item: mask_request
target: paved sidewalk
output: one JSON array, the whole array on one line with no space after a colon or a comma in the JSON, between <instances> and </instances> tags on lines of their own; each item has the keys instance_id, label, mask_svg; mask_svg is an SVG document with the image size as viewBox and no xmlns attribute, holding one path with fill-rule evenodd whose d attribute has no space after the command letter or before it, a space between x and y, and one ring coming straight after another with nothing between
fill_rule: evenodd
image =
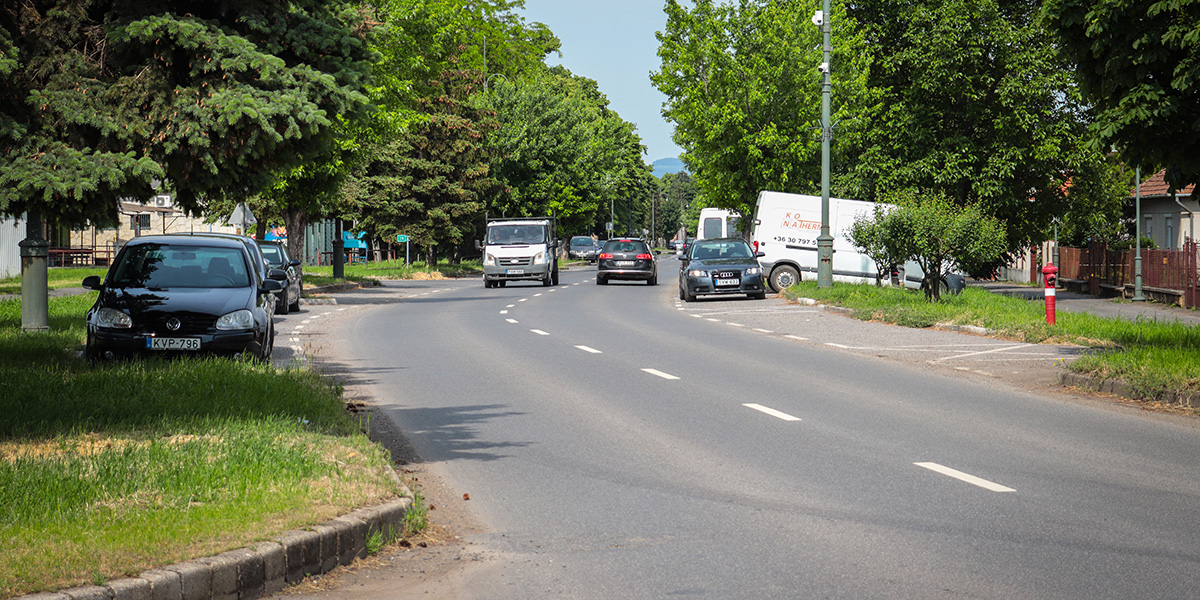
<instances>
[{"instance_id":1,"label":"paved sidewalk","mask_svg":"<svg viewBox=\"0 0 1200 600\"><path fill-rule=\"evenodd\" d=\"M1094 296L1058 289L1056 297L1056 306L1058 310L1075 312L1086 312L1102 317L1126 319L1132 321L1141 319L1171 323L1176 321L1189 325L1200 325L1200 311L1190 310L1175 306L1152 302L1135 302L1119 298L1099 298ZM986 289L994 293L1041 301L1045 294L1042 288L1002 282L970 281L968 285Z\"/></svg>"}]
</instances>

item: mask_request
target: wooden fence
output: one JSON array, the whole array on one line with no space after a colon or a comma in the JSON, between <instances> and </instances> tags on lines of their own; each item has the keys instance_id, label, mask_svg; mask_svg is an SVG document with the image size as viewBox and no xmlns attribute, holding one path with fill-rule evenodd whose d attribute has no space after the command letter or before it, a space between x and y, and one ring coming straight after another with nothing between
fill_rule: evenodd
<instances>
[{"instance_id":1,"label":"wooden fence","mask_svg":"<svg viewBox=\"0 0 1200 600\"><path fill-rule=\"evenodd\" d=\"M1083 282L1089 294L1100 295L1105 288L1124 292L1135 284L1135 250L1118 251L1108 250L1104 243L1094 243L1086 248L1059 248L1059 279ZM1181 304L1188 308L1195 307L1200 299L1198 263L1197 257L1198 245L1196 241L1189 238L1183 250L1141 249L1142 285L1144 290L1157 290L1181 296Z\"/></svg>"}]
</instances>

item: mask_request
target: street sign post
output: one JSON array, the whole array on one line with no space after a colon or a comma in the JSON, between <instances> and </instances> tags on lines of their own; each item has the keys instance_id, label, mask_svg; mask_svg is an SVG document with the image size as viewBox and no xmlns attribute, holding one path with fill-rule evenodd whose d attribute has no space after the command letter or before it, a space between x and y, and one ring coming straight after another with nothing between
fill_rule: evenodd
<instances>
[{"instance_id":1,"label":"street sign post","mask_svg":"<svg viewBox=\"0 0 1200 600\"><path fill-rule=\"evenodd\" d=\"M397 234L397 243L405 243L406 252L405 257L405 265L407 266L410 264L409 259L409 236L405 234Z\"/></svg>"}]
</instances>

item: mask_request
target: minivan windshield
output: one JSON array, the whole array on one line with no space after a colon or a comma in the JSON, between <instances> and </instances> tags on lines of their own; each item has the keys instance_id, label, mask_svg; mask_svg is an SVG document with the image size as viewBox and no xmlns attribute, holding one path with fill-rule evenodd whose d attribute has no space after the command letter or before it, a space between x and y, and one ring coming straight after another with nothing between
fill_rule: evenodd
<instances>
[{"instance_id":1,"label":"minivan windshield","mask_svg":"<svg viewBox=\"0 0 1200 600\"><path fill-rule=\"evenodd\" d=\"M539 244L546 242L546 229L544 225L531 224L515 225L496 225L489 227L487 244L499 244L516 245Z\"/></svg>"},{"instance_id":2,"label":"minivan windshield","mask_svg":"<svg viewBox=\"0 0 1200 600\"><path fill-rule=\"evenodd\" d=\"M129 247L122 253L108 286L161 289L176 288L224 288L247 287L251 284L243 251L235 248L149 243Z\"/></svg>"}]
</instances>

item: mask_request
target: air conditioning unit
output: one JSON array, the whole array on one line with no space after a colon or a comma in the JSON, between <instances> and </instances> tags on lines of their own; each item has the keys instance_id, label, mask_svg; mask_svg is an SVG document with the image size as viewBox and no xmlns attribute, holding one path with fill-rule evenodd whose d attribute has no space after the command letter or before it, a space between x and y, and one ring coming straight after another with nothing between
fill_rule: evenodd
<instances>
[{"instance_id":1,"label":"air conditioning unit","mask_svg":"<svg viewBox=\"0 0 1200 600\"><path fill-rule=\"evenodd\" d=\"M155 207L168 208L172 206L171 201L171 197L168 195L158 195L154 197L154 203Z\"/></svg>"}]
</instances>

